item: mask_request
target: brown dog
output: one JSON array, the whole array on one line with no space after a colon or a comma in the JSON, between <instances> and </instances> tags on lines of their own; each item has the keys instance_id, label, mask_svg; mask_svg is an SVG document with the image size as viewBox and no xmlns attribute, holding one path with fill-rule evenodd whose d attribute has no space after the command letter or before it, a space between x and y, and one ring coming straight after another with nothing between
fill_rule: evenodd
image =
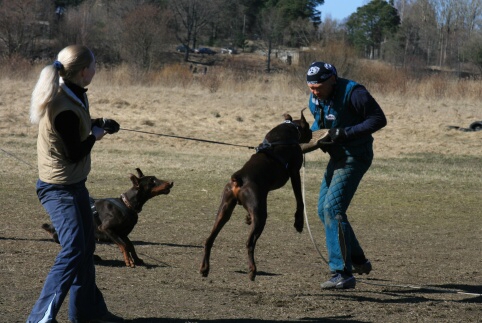
<instances>
[{"instance_id":1,"label":"brown dog","mask_svg":"<svg viewBox=\"0 0 482 323\"><path fill-rule=\"evenodd\" d=\"M126 266L131 267L135 267L135 265L143 265L144 263L137 255L133 245L128 236L132 231L138 220L138 213L140 213L144 204L150 199L158 195L165 194L169 194L170 190L173 186L173 182L169 181L160 180L153 176L144 176L140 169L136 168L139 178L132 174L130 176L133 186L118 198L92 199L92 208L94 216L94 221L96 229L95 235L97 240L106 241L111 241L117 244L122 252ZM59 242L57 233L51 224L43 224L42 228L52 235L54 241Z\"/></svg>"},{"instance_id":2,"label":"brown dog","mask_svg":"<svg viewBox=\"0 0 482 323\"><path fill-rule=\"evenodd\" d=\"M210 269L209 260L211 251L214 241L222 228L229 221L236 204L241 204L248 212L246 222L252 226L247 242L248 260L248 272L250 280L255 280L257 272L254 257L255 245L263 230L267 219L267 197L269 192L285 185L290 177L296 201L296 209L294 226L299 233L303 231L303 216L304 204L302 199L300 174L299 172L303 162L303 158L300 143L305 143L310 141L312 133L308 124L303 115L303 108L300 120L292 120L291 115L285 114L285 122L277 126L268 132L263 142L257 149L257 153L252 155L243 167L232 175L230 181L225 186L215 222L212 230L204 245L204 254L200 270L202 276L207 277Z\"/></svg>"}]
</instances>

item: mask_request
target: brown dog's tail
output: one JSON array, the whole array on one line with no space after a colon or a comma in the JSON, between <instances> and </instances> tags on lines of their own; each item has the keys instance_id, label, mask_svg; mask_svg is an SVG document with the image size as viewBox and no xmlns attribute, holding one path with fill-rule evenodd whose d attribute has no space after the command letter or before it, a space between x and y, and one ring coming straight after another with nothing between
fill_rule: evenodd
<instances>
[{"instance_id":1,"label":"brown dog's tail","mask_svg":"<svg viewBox=\"0 0 482 323\"><path fill-rule=\"evenodd\" d=\"M236 173L231 176L231 182L233 183L235 187L239 187L243 186L243 182L241 177Z\"/></svg>"},{"instance_id":2,"label":"brown dog's tail","mask_svg":"<svg viewBox=\"0 0 482 323\"><path fill-rule=\"evenodd\" d=\"M58 235L54 227L51 225L47 223L45 223L42 225L42 229L43 229L52 236L52 238L56 243L60 243L58 237Z\"/></svg>"}]
</instances>

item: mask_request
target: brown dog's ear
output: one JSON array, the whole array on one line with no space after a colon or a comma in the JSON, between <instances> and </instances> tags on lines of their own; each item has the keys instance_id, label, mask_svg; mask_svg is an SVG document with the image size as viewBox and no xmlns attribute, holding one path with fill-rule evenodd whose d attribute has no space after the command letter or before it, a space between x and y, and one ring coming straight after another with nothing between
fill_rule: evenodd
<instances>
[{"instance_id":1,"label":"brown dog's ear","mask_svg":"<svg viewBox=\"0 0 482 323\"><path fill-rule=\"evenodd\" d=\"M129 175L131 176L129 176L132 183L135 188L139 188L139 180L135 175L131 174Z\"/></svg>"},{"instance_id":2,"label":"brown dog's ear","mask_svg":"<svg viewBox=\"0 0 482 323\"><path fill-rule=\"evenodd\" d=\"M303 113L306 108L303 108L301 111L301 119L300 119L302 123L306 123L306 120Z\"/></svg>"},{"instance_id":3,"label":"brown dog's ear","mask_svg":"<svg viewBox=\"0 0 482 323\"><path fill-rule=\"evenodd\" d=\"M293 120L291 116L289 114L285 113L284 115L283 113L283 116L285 119L286 120L292 121Z\"/></svg>"},{"instance_id":4,"label":"brown dog's ear","mask_svg":"<svg viewBox=\"0 0 482 323\"><path fill-rule=\"evenodd\" d=\"M138 174L139 178L144 177L144 176L141 170L139 169L141 168L136 168L136 170Z\"/></svg>"}]
</instances>

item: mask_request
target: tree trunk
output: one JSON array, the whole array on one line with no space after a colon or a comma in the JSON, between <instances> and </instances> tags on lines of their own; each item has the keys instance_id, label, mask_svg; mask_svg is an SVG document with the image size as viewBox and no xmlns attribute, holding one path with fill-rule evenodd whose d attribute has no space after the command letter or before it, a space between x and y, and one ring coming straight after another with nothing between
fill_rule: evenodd
<instances>
[{"instance_id":1,"label":"tree trunk","mask_svg":"<svg viewBox=\"0 0 482 323\"><path fill-rule=\"evenodd\" d=\"M272 41L270 37L268 41L268 45L267 62L267 68L266 70L269 74L271 69L270 67L271 59L270 60L271 56L272 46Z\"/></svg>"}]
</instances>

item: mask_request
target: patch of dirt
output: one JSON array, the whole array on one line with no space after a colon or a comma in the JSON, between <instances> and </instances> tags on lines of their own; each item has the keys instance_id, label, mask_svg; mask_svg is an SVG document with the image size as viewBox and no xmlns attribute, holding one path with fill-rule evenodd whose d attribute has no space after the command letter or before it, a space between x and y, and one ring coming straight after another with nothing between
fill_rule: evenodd
<instances>
[{"instance_id":1,"label":"patch of dirt","mask_svg":"<svg viewBox=\"0 0 482 323\"><path fill-rule=\"evenodd\" d=\"M321 291L319 284L330 277L326 266L312 245L306 227L302 235L295 232L292 221L294 203L290 184L270 196L268 203L270 217L256 248L255 258L259 273L254 283L248 279L245 243L249 228L244 222L245 211L239 206L216 240L211 257L211 273L204 279L199 273L204 240L210 232L227 167L196 180L199 170L181 169L175 177L175 184L170 195L157 197L147 203L140 215L139 222L130 236L140 257L147 265L127 269L117 245L99 242L95 253L103 259L96 264L97 282L111 311L133 322L143 323L160 322L461 322L480 322L481 313L480 246L480 231L469 229L474 223L470 211L459 214L456 221L451 217L434 215L430 225L408 219L410 212L398 214L398 209L385 204L365 210L363 203L355 203L351 222L374 267L371 275L359 277L356 290ZM4 291L0 296L1 322L24 322L40 292L45 278L60 248L40 227L48 218L38 202L34 190L35 174L24 175L22 181L26 186L18 184L19 176L2 171L2 181L7 185L2 187L2 228L0 232L0 285ZM129 188L129 178L104 171L91 175L88 186L94 196L117 196L122 192L119 187ZM321 225L313 210L314 200L309 200L310 228L322 253L326 256ZM213 160L195 155L184 156L207 168L213 170ZM379 190L378 185L362 185L360 194L367 197ZM58 317L59 322L67 322L68 299L64 302ZM400 200L407 201L412 198L399 193ZM14 165L17 161L7 159L5 166ZM145 175L155 165L143 167ZM126 159L134 159L133 153L126 153ZM157 169L159 173L170 173L168 169ZM381 186L389 192L398 188ZM167 156L175 153L166 151Z\"/></svg>"},{"instance_id":2,"label":"patch of dirt","mask_svg":"<svg viewBox=\"0 0 482 323\"><path fill-rule=\"evenodd\" d=\"M252 151L240 148L228 148L123 131L96 144L93 155L94 166L87 186L94 197L116 197L130 186L128 173L139 167L147 174L173 180L175 184L169 195L157 197L146 204L130 237L146 266L126 269L119 249L113 244L98 243L96 254L103 259L96 266L97 282L111 311L135 323L173 322L482 322L482 301L480 207L480 169L470 165L480 165L480 132L466 133L444 128L449 124L465 125L480 118L479 102L469 102L456 114L459 105L427 101L408 101L403 98L379 97L389 120L389 125L375 136L376 156L373 168L364 180L350 209L350 221L374 268L369 276L359 277L355 290L322 291L318 286L331 275L310 241L308 230L299 235L293 227L294 201L290 184L270 195L267 225L257 245L255 256L259 273L254 283L248 279L245 243L249 229L244 222L245 212L238 206L229 222L218 237L212 250L210 275L204 279L199 273L204 241L212 227L222 188L231 173L246 161ZM28 102L33 84L3 82L0 110L1 147L17 158L1 153L0 163L1 224L0 229L0 322L25 322L40 292L45 278L60 248L40 227L48 219L35 194L35 148L36 128L28 123ZM306 103L306 94L284 96L278 93L281 82L276 86L260 87L250 95L242 92L224 93L207 93L198 89L120 88L103 85L89 92L97 116L111 116L126 128L247 145L259 144L267 130L279 123L283 112L298 113ZM308 156L308 214L315 241L324 255L323 230L315 212L319 180L327 158L321 154ZM67 322L67 298L58 315L58 322ZM440 161L442 155L457 156L449 166ZM446 181L447 173L458 175L451 181Z\"/></svg>"}]
</instances>

